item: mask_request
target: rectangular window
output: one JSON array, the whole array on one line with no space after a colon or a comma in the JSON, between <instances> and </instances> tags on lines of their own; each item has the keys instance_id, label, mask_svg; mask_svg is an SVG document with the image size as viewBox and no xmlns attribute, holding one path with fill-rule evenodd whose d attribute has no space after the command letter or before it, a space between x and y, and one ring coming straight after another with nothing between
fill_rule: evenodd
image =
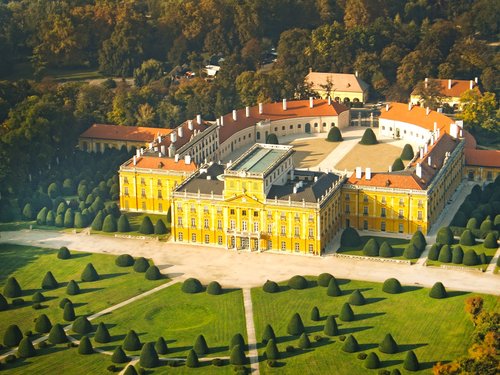
<instances>
[{"instance_id":1,"label":"rectangular window","mask_svg":"<svg viewBox=\"0 0 500 375\"><path fill-rule=\"evenodd\" d=\"M286 235L286 226L281 226L281 235Z\"/></svg>"},{"instance_id":2,"label":"rectangular window","mask_svg":"<svg viewBox=\"0 0 500 375\"><path fill-rule=\"evenodd\" d=\"M386 224L383 220L381 223L381 231L385 231L386 229Z\"/></svg>"},{"instance_id":3,"label":"rectangular window","mask_svg":"<svg viewBox=\"0 0 500 375\"><path fill-rule=\"evenodd\" d=\"M124 195L127 196L129 195L129 191L128 187L124 187Z\"/></svg>"},{"instance_id":4,"label":"rectangular window","mask_svg":"<svg viewBox=\"0 0 500 375\"><path fill-rule=\"evenodd\" d=\"M386 217L386 208L381 208L381 217Z\"/></svg>"},{"instance_id":5,"label":"rectangular window","mask_svg":"<svg viewBox=\"0 0 500 375\"><path fill-rule=\"evenodd\" d=\"M216 241L218 241L218 245L222 245L223 244L223 240L222 236L218 236L218 240Z\"/></svg>"},{"instance_id":6,"label":"rectangular window","mask_svg":"<svg viewBox=\"0 0 500 375\"><path fill-rule=\"evenodd\" d=\"M272 233L272 224L268 224L268 228L267 231L268 233Z\"/></svg>"},{"instance_id":7,"label":"rectangular window","mask_svg":"<svg viewBox=\"0 0 500 375\"><path fill-rule=\"evenodd\" d=\"M313 244L309 244L308 247L308 249L309 253L313 253L314 252L313 247L314 249Z\"/></svg>"},{"instance_id":8,"label":"rectangular window","mask_svg":"<svg viewBox=\"0 0 500 375\"><path fill-rule=\"evenodd\" d=\"M386 198L384 195L381 199L381 203L384 204L386 204Z\"/></svg>"},{"instance_id":9,"label":"rectangular window","mask_svg":"<svg viewBox=\"0 0 500 375\"><path fill-rule=\"evenodd\" d=\"M254 232L258 232L259 230L259 224L258 222L254 222L253 225L253 230Z\"/></svg>"},{"instance_id":10,"label":"rectangular window","mask_svg":"<svg viewBox=\"0 0 500 375\"><path fill-rule=\"evenodd\" d=\"M142 188L141 191L141 196L142 198L146 198L146 193L145 188Z\"/></svg>"},{"instance_id":11,"label":"rectangular window","mask_svg":"<svg viewBox=\"0 0 500 375\"><path fill-rule=\"evenodd\" d=\"M345 211L348 215L350 212L350 205L348 204L347 203L345 207Z\"/></svg>"},{"instance_id":12,"label":"rectangular window","mask_svg":"<svg viewBox=\"0 0 500 375\"><path fill-rule=\"evenodd\" d=\"M182 217L178 217L177 220L179 228L180 227L184 226L183 225Z\"/></svg>"},{"instance_id":13,"label":"rectangular window","mask_svg":"<svg viewBox=\"0 0 500 375\"><path fill-rule=\"evenodd\" d=\"M208 213L209 211L209 210L208 206L204 206L204 213Z\"/></svg>"},{"instance_id":14,"label":"rectangular window","mask_svg":"<svg viewBox=\"0 0 500 375\"><path fill-rule=\"evenodd\" d=\"M242 210L242 216L246 216L247 212L246 210Z\"/></svg>"},{"instance_id":15,"label":"rectangular window","mask_svg":"<svg viewBox=\"0 0 500 375\"><path fill-rule=\"evenodd\" d=\"M309 215L309 222L314 222L314 216L313 215Z\"/></svg>"},{"instance_id":16,"label":"rectangular window","mask_svg":"<svg viewBox=\"0 0 500 375\"><path fill-rule=\"evenodd\" d=\"M300 247L299 243L295 243L294 246L294 251L296 252L300 252Z\"/></svg>"},{"instance_id":17,"label":"rectangular window","mask_svg":"<svg viewBox=\"0 0 500 375\"><path fill-rule=\"evenodd\" d=\"M369 221L365 220L363 222L363 228L364 230L368 230L368 222Z\"/></svg>"},{"instance_id":18,"label":"rectangular window","mask_svg":"<svg viewBox=\"0 0 500 375\"><path fill-rule=\"evenodd\" d=\"M399 215L399 219L403 219L404 217L404 212L403 210L399 210L398 217Z\"/></svg>"},{"instance_id":19,"label":"rectangular window","mask_svg":"<svg viewBox=\"0 0 500 375\"><path fill-rule=\"evenodd\" d=\"M247 221L245 220L243 221L242 222L242 230L245 231L248 229L247 226Z\"/></svg>"},{"instance_id":20,"label":"rectangular window","mask_svg":"<svg viewBox=\"0 0 500 375\"><path fill-rule=\"evenodd\" d=\"M192 228L196 228L196 220L195 218L191 218L191 226Z\"/></svg>"},{"instance_id":21,"label":"rectangular window","mask_svg":"<svg viewBox=\"0 0 500 375\"><path fill-rule=\"evenodd\" d=\"M230 214L233 215L235 214L235 210L234 209L230 209Z\"/></svg>"},{"instance_id":22,"label":"rectangular window","mask_svg":"<svg viewBox=\"0 0 500 375\"><path fill-rule=\"evenodd\" d=\"M157 185L160 186L162 186L162 183L160 179L157 180Z\"/></svg>"},{"instance_id":23,"label":"rectangular window","mask_svg":"<svg viewBox=\"0 0 500 375\"><path fill-rule=\"evenodd\" d=\"M217 229L220 230L222 229L222 220L218 219L220 220L217 220Z\"/></svg>"},{"instance_id":24,"label":"rectangular window","mask_svg":"<svg viewBox=\"0 0 500 375\"><path fill-rule=\"evenodd\" d=\"M365 195L363 199L363 200L366 204L368 201L368 196Z\"/></svg>"},{"instance_id":25,"label":"rectangular window","mask_svg":"<svg viewBox=\"0 0 500 375\"><path fill-rule=\"evenodd\" d=\"M399 225L399 233L403 233L404 229L404 226L401 222Z\"/></svg>"},{"instance_id":26,"label":"rectangular window","mask_svg":"<svg viewBox=\"0 0 500 375\"><path fill-rule=\"evenodd\" d=\"M204 219L204 229L209 229L209 219Z\"/></svg>"},{"instance_id":27,"label":"rectangular window","mask_svg":"<svg viewBox=\"0 0 500 375\"><path fill-rule=\"evenodd\" d=\"M145 185L145 178L141 178L141 185Z\"/></svg>"},{"instance_id":28,"label":"rectangular window","mask_svg":"<svg viewBox=\"0 0 500 375\"><path fill-rule=\"evenodd\" d=\"M313 238L314 236L314 230L313 228L309 228L308 232L309 234L309 238Z\"/></svg>"},{"instance_id":29,"label":"rectangular window","mask_svg":"<svg viewBox=\"0 0 500 375\"><path fill-rule=\"evenodd\" d=\"M270 240L269 239L267 243L268 245L268 249L271 250L272 248L272 241Z\"/></svg>"},{"instance_id":30,"label":"rectangular window","mask_svg":"<svg viewBox=\"0 0 500 375\"><path fill-rule=\"evenodd\" d=\"M286 217L285 213L281 213L281 217L280 215L281 220L285 220L286 218Z\"/></svg>"},{"instance_id":31,"label":"rectangular window","mask_svg":"<svg viewBox=\"0 0 500 375\"><path fill-rule=\"evenodd\" d=\"M162 191L160 190L158 190L158 199L162 199Z\"/></svg>"},{"instance_id":32,"label":"rectangular window","mask_svg":"<svg viewBox=\"0 0 500 375\"><path fill-rule=\"evenodd\" d=\"M163 204L161 203L160 204L159 202L158 209L161 213L163 210Z\"/></svg>"},{"instance_id":33,"label":"rectangular window","mask_svg":"<svg viewBox=\"0 0 500 375\"><path fill-rule=\"evenodd\" d=\"M230 220L230 228L231 230L235 230L235 220Z\"/></svg>"},{"instance_id":34,"label":"rectangular window","mask_svg":"<svg viewBox=\"0 0 500 375\"><path fill-rule=\"evenodd\" d=\"M283 241L281 243L281 250L286 250L286 243L287 242Z\"/></svg>"},{"instance_id":35,"label":"rectangular window","mask_svg":"<svg viewBox=\"0 0 500 375\"><path fill-rule=\"evenodd\" d=\"M348 194L346 194L345 199L347 201L351 200L350 199L350 195Z\"/></svg>"},{"instance_id":36,"label":"rectangular window","mask_svg":"<svg viewBox=\"0 0 500 375\"><path fill-rule=\"evenodd\" d=\"M258 211L254 211L253 214L254 217L258 217L259 216L259 212ZM256 189L255 183L254 185L254 189Z\"/></svg>"},{"instance_id":37,"label":"rectangular window","mask_svg":"<svg viewBox=\"0 0 500 375\"><path fill-rule=\"evenodd\" d=\"M295 236L298 237L300 236L300 228L299 226L295 226L294 231Z\"/></svg>"},{"instance_id":38,"label":"rectangular window","mask_svg":"<svg viewBox=\"0 0 500 375\"><path fill-rule=\"evenodd\" d=\"M423 206L423 201L422 200L418 200L418 208L422 208Z\"/></svg>"},{"instance_id":39,"label":"rectangular window","mask_svg":"<svg viewBox=\"0 0 500 375\"><path fill-rule=\"evenodd\" d=\"M205 244L209 244L210 242L210 236L209 235L205 235Z\"/></svg>"},{"instance_id":40,"label":"rectangular window","mask_svg":"<svg viewBox=\"0 0 500 375\"><path fill-rule=\"evenodd\" d=\"M191 242L196 242L196 235L194 232L191 237Z\"/></svg>"},{"instance_id":41,"label":"rectangular window","mask_svg":"<svg viewBox=\"0 0 500 375\"><path fill-rule=\"evenodd\" d=\"M417 218L418 220L422 220L423 216L423 215L422 211L417 211Z\"/></svg>"},{"instance_id":42,"label":"rectangular window","mask_svg":"<svg viewBox=\"0 0 500 375\"><path fill-rule=\"evenodd\" d=\"M178 235L178 241L181 242L183 241L183 234L181 231Z\"/></svg>"},{"instance_id":43,"label":"rectangular window","mask_svg":"<svg viewBox=\"0 0 500 375\"><path fill-rule=\"evenodd\" d=\"M399 199L399 204L400 206L404 206L404 199L402 198Z\"/></svg>"},{"instance_id":44,"label":"rectangular window","mask_svg":"<svg viewBox=\"0 0 500 375\"><path fill-rule=\"evenodd\" d=\"M128 184L128 178L126 177L124 177L124 184Z\"/></svg>"},{"instance_id":45,"label":"rectangular window","mask_svg":"<svg viewBox=\"0 0 500 375\"><path fill-rule=\"evenodd\" d=\"M146 202L142 202L142 210L146 210Z\"/></svg>"},{"instance_id":46,"label":"rectangular window","mask_svg":"<svg viewBox=\"0 0 500 375\"><path fill-rule=\"evenodd\" d=\"M363 215L366 215L364 216L368 215L368 206L364 206L363 211Z\"/></svg>"}]
</instances>

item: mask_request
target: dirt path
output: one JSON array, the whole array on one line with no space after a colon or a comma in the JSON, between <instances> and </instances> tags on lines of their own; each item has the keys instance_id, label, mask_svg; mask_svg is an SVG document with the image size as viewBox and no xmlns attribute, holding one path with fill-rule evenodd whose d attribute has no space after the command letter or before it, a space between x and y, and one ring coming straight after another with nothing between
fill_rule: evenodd
<instances>
[{"instance_id":1,"label":"dirt path","mask_svg":"<svg viewBox=\"0 0 500 375\"><path fill-rule=\"evenodd\" d=\"M257 349L257 343L254 323L253 314L253 306L251 298L251 292L249 288L245 288L243 291L244 304L246 323L248 345L250 365L253 374L260 374L259 367L259 361Z\"/></svg>"}]
</instances>

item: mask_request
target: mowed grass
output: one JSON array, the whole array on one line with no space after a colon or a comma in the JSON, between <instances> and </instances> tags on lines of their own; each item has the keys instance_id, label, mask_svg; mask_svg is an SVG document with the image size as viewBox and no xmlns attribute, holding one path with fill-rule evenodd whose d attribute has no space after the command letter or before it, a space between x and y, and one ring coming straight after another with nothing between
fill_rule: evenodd
<instances>
[{"instance_id":1,"label":"mowed grass","mask_svg":"<svg viewBox=\"0 0 500 375\"><path fill-rule=\"evenodd\" d=\"M404 374L402 367L407 350L414 350L422 367L418 373L430 373L434 363L440 361L450 361L466 353L473 328L471 321L464 311L464 300L473 294L452 291L450 298L439 300L428 297L429 289L413 287L405 287L405 293L395 295L387 294L382 291L382 284L358 281L339 280L344 295L339 297L330 297L326 295L326 288L316 286L303 290L288 290L273 294L264 293L260 287L252 289L253 308L257 339L261 340L264 327L268 323L272 325L278 338L278 345L283 357L278 368L270 368L261 357L260 373L329 374L360 374L375 373L364 368L362 360L357 359L357 353L352 354L346 353L341 350L343 344L337 336L326 339L323 331L326 315L339 315L342 306L348 299L353 290L360 289L369 303L363 306L351 306L356 316L356 320L352 322L342 322L337 318L341 335L353 334L361 346L361 352L376 352L382 362L381 368L391 370L398 367ZM298 346L298 338L287 335L287 326L291 317L296 311L300 314L314 347L309 350L297 350L293 353L285 353L287 345ZM392 355L384 354L378 350L378 345L387 333L391 333L400 347L400 352ZM485 301L485 308L494 308L497 312L499 308L497 296L482 295ZM319 322L310 321L310 312L314 305L318 307L323 320ZM314 335L323 335L323 341L315 342ZM259 354L262 355L264 348L260 345Z\"/></svg>"},{"instance_id":2,"label":"mowed grass","mask_svg":"<svg viewBox=\"0 0 500 375\"><path fill-rule=\"evenodd\" d=\"M164 279L155 281L146 280L143 273L135 273L131 267L122 268L115 265L116 256L101 254L94 254L72 251L71 259L63 260L57 259L57 250L6 244L0 244L0 290L2 290L8 276L14 276L22 287L24 303L21 307L9 306L8 310L0 312L0 333L2 334L8 325L17 323L23 332L34 329L33 319L43 313L47 314L53 324L57 322L63 323L63 310L59 308L59 303L62 298L67 297L74 303L76 315L88 315L102 310L157 286L169 280ZM82 272L88 263L92 263L102 279L94 282L80 282ZM45 291L41 289L41 283L47 271L51 271L60 285L59 289ZM41 291L48 300L41 303L45 308L38 310L32 309L31 296L37 291ZM66 294L66 284L73 279L78 282L82 292L78 295L70 296ZM13 300L9 298L9 303Z\"/></svg>"},{"instance_id":3,"label":"mowed grass","mask_svg":"<svg viewBox=\"0 0 500 375\"><path fill-rule=\"evenodd\" d=\"M185 357L193 345L197 336L203 334L210 349L208 357L218 357L229 356L228 346L233 335L240 332L247 341L242 292L239 288L226 290L220 295L210 295L205 292L194 294L187 294L181 291L181 284L177 283L146 298L114 311L94 321L94 323L104 322L108 327L113 341L106 344L95 344L95 346L109 351L122 344L123 340L130 329L134 329L143 343L157 340L159 336L164 336L170 351L165 357ZM132 352L128 354L138 354L138 352Z\"/></svg>"},{"instance_id":4,"label":"mowed grass","mask_svg":"<svg viewBox=\"0 0 500 375\"><path fill-rule=\"evenodd\" d=\"M408 245L410 241L405 239L374 236L361 236L361 244L358 246L344 246L338 249L338 253L342 253L351 255L364 256L363 252L363 248L368 241L372 238L376 239L379 246L385 241L392 246L394 255L392 258L393 259L411 260L404 257L403 254L405 249ZM418 258L415 258L414 261Z\"/></svg>"}]
</instances>

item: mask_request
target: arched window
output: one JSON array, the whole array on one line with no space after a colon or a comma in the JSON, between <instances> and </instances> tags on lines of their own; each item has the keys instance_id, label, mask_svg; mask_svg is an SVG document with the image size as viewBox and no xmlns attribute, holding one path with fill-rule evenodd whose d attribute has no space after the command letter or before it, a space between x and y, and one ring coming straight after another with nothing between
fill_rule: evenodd
<instances>
[{"instance_id":1,"label":"arched window","mask_svg":"<svg viewBox=\"0 0 500 375\"><path fill-rule=\"evenodd\" d=\"M256 139L259 140L260 140L260 132L257 132L256 135Z\"/></svg>"}]
</instances>

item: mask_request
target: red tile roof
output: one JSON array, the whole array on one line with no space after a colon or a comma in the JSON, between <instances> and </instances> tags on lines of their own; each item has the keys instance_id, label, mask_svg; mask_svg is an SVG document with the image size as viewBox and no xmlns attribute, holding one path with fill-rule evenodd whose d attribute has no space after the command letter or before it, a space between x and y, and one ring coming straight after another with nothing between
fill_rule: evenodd
<instances>
[{"instance_id":1,"label":"red tile roof","mask_svg":"<svg viewBox=\"0 0 500 375\"><path fill-rule=\"evenodd\" d=\"M172 158L160 157L146 156L141 156L137 161L137 163L134 167L133 163L133 159L128 160L123 166L125 168L132 168L155 169L169 171L177 171L192 172L196 171L197 167L193 161L189 164L185 163L184 159L179 159L178 163Z\"/></svg>"},{"instance_id":2,"label":"red tile roof","mask_svg":"<svg viewBox=\"0 0 500 375\"><path fill-rule=\"evenodd\" d=\"M283 110L283 106L282 102L271 103L263 104L263 113L259 115L259 110L258 106L250 107L250 116L246 118L246 112L245 108L237 110L237 120L233 121L232 112L223 116L223 126L219 128L219 142L222 143L239 131L254 125L259 121L268 120L275 121L285 119L291 119L299 117L336 116L349 109L341 104L333 101L329 106L327 100L319 99L315 98L313 108L309 108L309 100L287 101L287 110Z\"/></svg>"},{"instance_id":3,"label":"red tile roof","mask_svg":"<svg viewBox=\"0 0 500 375\"><path fill-rule=\"evenodd\" d=\"M380 118L414 124L420 127L433 131L435 122L437 123L437 127L443 131L449 133L450 129L450 126L454 121L448 117L440 113L431 110L427 116L426 109L418 106L412 106L411 110L409 110L408 104L393 102L389 104L389 110L387 111L385 107L382 108Z\"/></svg>"},{"instance_id":4,"label":"red tile roof","mask_svg":"<svg viewBox=\"0 0 500 375\"><path fill-rule=\"evenodd\" d=\"M196 132L196 133L205 131L208 127L212 126L212 124L204 121L200 124L197 123L196 119L193 119L192 122L193 126L193 130L189 130L189 121L186 121L174 129L172 130L177 133L176 140L174 143L176 150L178 150L190 141ZM155 145L161 146L163 145L168 148L172 142L170 136L163 138L161 143ZM182 126L183 135L181 138L178 134L178 129Z\"/></svg>"},{"instance_id":5,"label":"red tile roof","mask_svg":"<svg viewBox=\"0 0 500 375\"><path fill-rule=\"evenodd\" d=\"M489 167L500 168L500 150L485 150L469 149L465 149L465 161L466 165L476 166Z\"/></svg>"},{"instance_id":6,"label":"red tile roof","mask_svg":"<svg viewBox=\"0 0 500 375\"><path fill-rule=\"evenodd\" d=\"M161 135L165 136L172 132L172 129L158 128L144 127L126 126L102 124L94 124L79 136L83 138L90 138L112 140L123 141L152 142L157 136Z\"/></svg>"},{"instance_id":7,"label":"red tile roof","mask_svg":"<svg viewBox=\"0 0 500 375\"><path fill-rule=\"evenodd\" d=\"M473 88L479 89L477 85L474 80L451 80L451 88L449 88L449 79L431 79L437 83L441 86L440 92L442 96L449 97L460 97L465 91L470 90L470 85L472 81ZM417 95L414 90L411 95Z\"/></svg>"},{"instance_id":8,"label":"red tile roof","mask_svg":"<svg viewBox=\"0 0 500 375\"><path fill-rule=\"evenodd\" d=\"M348 183L354 185L372 187L385 187L390 188L409 189L422 190L423 188L418 182L413 174L405 172L405 174L396 172L387 172L385 173L372 173L370 180L366 180L366 176L364 173L361 179L357 179L354 174L348 179Z\"/></svg>"}]
</instances>

